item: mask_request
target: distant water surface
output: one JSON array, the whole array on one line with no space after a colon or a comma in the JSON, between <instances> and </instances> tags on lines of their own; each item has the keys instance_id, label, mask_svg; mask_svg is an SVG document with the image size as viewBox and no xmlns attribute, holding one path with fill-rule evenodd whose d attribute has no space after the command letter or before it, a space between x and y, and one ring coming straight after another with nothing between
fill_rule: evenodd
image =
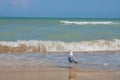
<instances>
[{"instance_id":1,"label":"distant water surface","mask_svg":"<svg viewBox=\"0 0 120 80\"><path fill-rule=\"evenodd\" d=\"M120 37L120 19L78 19L80 18L76 19L72 18L71 19L67 18L0 18L0 40L10 41L23 40L41 40L45 41L49 40L58 41L58 40L63 41L78 41L95 40L102 40L100 39L106 40L119 39Z\"/></svg>"}]
</instances>

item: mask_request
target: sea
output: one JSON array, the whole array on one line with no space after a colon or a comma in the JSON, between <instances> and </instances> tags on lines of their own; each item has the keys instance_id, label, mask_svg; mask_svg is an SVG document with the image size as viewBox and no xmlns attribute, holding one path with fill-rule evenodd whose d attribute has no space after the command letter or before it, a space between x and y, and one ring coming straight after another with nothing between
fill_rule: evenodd
<instances>
[{"instance_id":1,"label":"sea","mask_svg":"<svg viewBox=\"0 0 120 80\"><path fill-rule=\"evenodd\" d=\"M68 52L73 51L73 52L77 58L76 58L81 64L78 66L84 67L88 67L93 68L92 64L93 65L96 65L95 69L99 67L106 69L106 66L109 66L110 69L120 69L120 19L118 18L28 18L8 17L1 17L0 20L0 58L11 58L15 61L17 59L21 60L21 65L26 63L22 63L23 59L23 58L29 61L33 61L33 63L39 63L39 59L39 58L43 59L44 59L49 62L53 62L57 65L66 65L67 61ZM44 57L43 58L43 54L38 54L40 53L44 53ZM5 61L3 64L7 65L7 61L5 64ZM14 65L16 63L10 63ZM17 54L12 54L14 53L19 53ZM90 66L85 66L88 65Z\"/></svg>"}]
</instances>

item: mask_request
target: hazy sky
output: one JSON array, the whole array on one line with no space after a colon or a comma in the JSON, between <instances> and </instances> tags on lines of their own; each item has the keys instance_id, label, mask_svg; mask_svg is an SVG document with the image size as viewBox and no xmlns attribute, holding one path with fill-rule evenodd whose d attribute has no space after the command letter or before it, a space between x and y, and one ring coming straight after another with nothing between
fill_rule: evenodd
<instances>
[{"instance_id":1,"label":"hazy sky","mask_svg":"<svg viewBox=\"0 0 120 80\"><path fill-rule=\"evenodd\" d=\"M111 18L115 17L116 18L120 18L120 0L0 0L0 17L5 17L3 16L12 17L75 17L86 18L90 17L97 18L105 18L103 17Z\"/></svg>"}]
</instances>

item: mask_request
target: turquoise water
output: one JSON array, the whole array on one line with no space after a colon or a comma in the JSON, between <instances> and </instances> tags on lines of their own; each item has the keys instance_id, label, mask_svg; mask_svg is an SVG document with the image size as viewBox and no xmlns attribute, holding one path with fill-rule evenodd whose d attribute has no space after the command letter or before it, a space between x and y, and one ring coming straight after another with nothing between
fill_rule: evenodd
<instances>
[{"instance_id":1,"label":"turquoise water","mask_svg":"<svg viewBox=\"0 0 120 80\"><path fill-rule=\"evenodd\" d=\"M78 19L60 18L0 18L0 40L3 41L9 41L26 40L38 40L49 41L47 40L56 41L73 41L71 42L80 41L102 40L100 39L105 40L120 39L120 19ZM67 23L63 21L67 21L72 23ZM85 23L83 22L89 22L87 23L83 24ZM77 23L74 23L75 22Z\"/></svg>"},{"instance_id":2,"label":"turquoise water","mask_svg":"<svg viewBox=\"0 0 120 80\"><path fill-rule=\"evenodd\" d=\"M63 18L0 18L0 46L2 49L1 51L0 49L1 52L5 52L7 50L3 51L2 50L7 49L5 48L6 46L11 49L8 49L7 52L17 52L25 50L23 51L26 52L34 52L36 49L36 52L60 52L67 52L71 50L74 51L101 51L116 50L120 50L120 19L85 19ZM24 48L26 49L21 49L21 47ZM13 49L16 48L17 50Z\"/></svg>"}]
</instances>

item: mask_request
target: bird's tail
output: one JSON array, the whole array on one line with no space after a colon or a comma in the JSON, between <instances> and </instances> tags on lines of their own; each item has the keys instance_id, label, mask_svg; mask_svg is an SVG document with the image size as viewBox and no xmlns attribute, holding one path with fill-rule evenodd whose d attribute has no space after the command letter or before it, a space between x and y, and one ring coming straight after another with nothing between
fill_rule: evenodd
<instances>
[{"instance_id":1,"label":"bird's tail","mask_svg":"<svg viewBox=\"0 0 120 80\"><path fill-rule=\"evenodd\" d=\"M74 63L78 64L78 62L76 60Z\"/></svg>"}]
</instances>

